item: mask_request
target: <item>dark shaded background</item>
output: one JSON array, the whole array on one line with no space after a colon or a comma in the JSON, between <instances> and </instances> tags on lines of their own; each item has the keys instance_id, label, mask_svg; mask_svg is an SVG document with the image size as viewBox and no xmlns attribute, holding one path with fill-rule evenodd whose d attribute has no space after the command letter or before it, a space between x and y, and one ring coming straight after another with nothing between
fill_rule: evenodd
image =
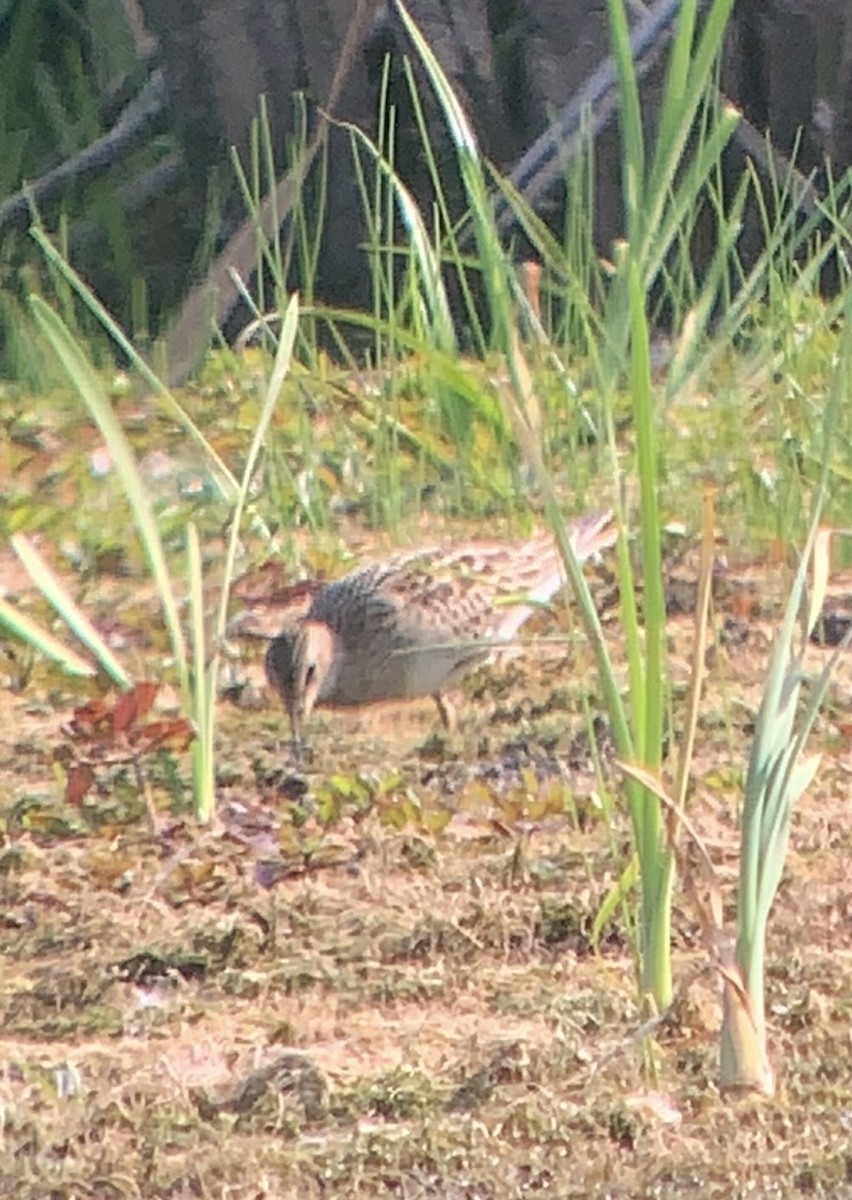
<instances>
[{"instance_id":1,"label":"dark shaded background","mask_svg":"<svg viewBox=\"0 0 852 1200\"><path fill-rule=\"evenodd\" d=\"M136 160L114 153L116 183L133 218L135 268L147 281L152 332L161 331L172 319L189 287L204 280L209 262L222 251L246 217L234 180L229 148L249 162L249 131L260 95L266 95L276 147L293 131L295 92L306 97L309 131L319 128L320 112L331 106L335 115L377 136L379 93L386 54L391 56L391 99L399 108L396 164L422 204L428 204L430 185L402 67L406 39L391 5L378 0L123 0L136 32L136 77L126 83L125 92L156 79L159 90L143 133L138 134ZM567 103L608 52L607 20L604 0L409 0L408 6L465 104L485 154L507 172L544 130L552 114ZM852 5L849 0L739 0L729 32L721 85L759 131L771 130L773 143L804 171L824 174L827 158L836 173L852 163ZM327 136L331 185L318 275L317 295L333 304L365 305L368 278L359 244L365 233L347 133L333 127ZM117 266L100 230L82 221L71 229L75 263L126 323L130 301L126 293L126 270ZM595 236L604 254L622 226L616 125L605 128L596 146ZM75 8L68 2L59 40L44 40L44 54L62 64L64 48L76 40L84 63L91 44L83 25L74 27L67 14ZM451 149L428 88L421 89L435 146L444 159L445 178L454 180ZM539 208L557 226L563 218L560 188L550 189ZM75 185L60 186L40 205L48 223ZM645 106L652 121L660 81L656 68L644 83ZM746 258L760 248L759 221L748 221L742 242ZM335 74L349 32L348 68L333 96ZM734 179L745 156L741 146L731 148L727 168ZM25 0L15 0L4 21L7 31ZM103 111L121 111L121 88ZM143 179L138 144L148 139ZM242 317L231 314L230 331L234 332ZM51 4L38 0L48 17Z\"/></svg>"}]
</instances>

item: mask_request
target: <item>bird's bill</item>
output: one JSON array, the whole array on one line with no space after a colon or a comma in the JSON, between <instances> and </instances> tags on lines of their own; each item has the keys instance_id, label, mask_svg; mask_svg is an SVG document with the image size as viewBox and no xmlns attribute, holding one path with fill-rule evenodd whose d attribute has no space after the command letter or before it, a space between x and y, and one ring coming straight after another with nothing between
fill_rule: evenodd
<instances>
[{"instance_id":1,"label":"bird's bill","mask_svg":"<svg viewBox=\"0 0 852 1200\"><path fill-rule=\"evenodd\" d=\"M304 729L311 715L314 705L313 699L309 696L303 696L299 698L288 699L287 706L294 747L298 756L303 746Z\"/></svg>"},{"instance_id":2,"label":"bird's bill","mask_svg":"<svg viewBox=\"0 0 852 1200\"><path fill-rule=\"evenodd\" d=\"M292 739L297 758L300 756L302 746L304 719L302 706L290 700L287 705L289 721L290 721Z\"/></svg>"}]
</instances>

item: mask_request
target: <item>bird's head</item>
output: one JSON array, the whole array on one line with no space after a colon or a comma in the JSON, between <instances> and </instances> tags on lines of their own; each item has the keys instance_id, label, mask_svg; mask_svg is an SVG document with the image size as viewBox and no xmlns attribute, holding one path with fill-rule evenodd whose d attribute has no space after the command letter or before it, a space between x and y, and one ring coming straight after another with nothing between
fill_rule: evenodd
<instances>
[{"instance_id":1,"label":"bird's head","mask_svg":"<svg viewBox=\"0 0 852 1200\"><path fill-rule=\"evenodd\" d=\"M323 686L328 678L334 662L334 636L332 630L322 622L304 621L290 629L286 629L272 641L266 655L266 672L268 681L281 697L287 710L295 746L300 747L304 727L311 713L323 694Z\"/></svg>"}]
</instances>

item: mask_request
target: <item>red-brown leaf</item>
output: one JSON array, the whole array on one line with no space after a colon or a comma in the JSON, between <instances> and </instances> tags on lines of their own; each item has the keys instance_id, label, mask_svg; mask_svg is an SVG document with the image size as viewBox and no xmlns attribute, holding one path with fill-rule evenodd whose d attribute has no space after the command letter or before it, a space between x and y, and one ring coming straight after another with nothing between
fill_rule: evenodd
<instances>
[{"instance_id":1,"label":"red-brown leaf","mask_svg":"<svg viewBox=\"0 0 852 1200\"><path fill-rule=\"evenodd\" d=\"M113 725L112 711L105 700L98 698L88 702L84 705L75 708L72 719L64 728L64 732L74 740L90 740L107 735L112 735Z\"/></svg>"},{"instance_id":2,"label":"red-brown leaf","mask_svg":"<svg viewBox=\"0 0 852 1200\"><path fill-rule=\"evenodd\" d=\"M151 681L143 681L136 684L130 692L125 693L117 700L114 708L113 727L116 732L124 733L150 710L155 700L159 685Z\"/></svg>"},{"instance_id":3,"label":"red-brown leaf","mask_svg":"<svg viewBox=\"0 0 852 1200\"><path fill-rule=\"evenodd\" d=\"M164 748L177 752L185 750L197 735L191 722L182 718L175 718L152 722L134 732L133 743L140 754L148 753Z\"/></svg>"},{"instance_id":4,"label":"red-brown leaf","mask_svg":"<svg viewBox=\"0 0 852 1200\"><path fill-rule=\"evenodd\" d=\"M76 764L69 769L66 784L64 798L66 803L76 805L80 803L92 786L95 780L95 774L93 768L87 763L82 764Z\"/></svg>"}]
</instances>

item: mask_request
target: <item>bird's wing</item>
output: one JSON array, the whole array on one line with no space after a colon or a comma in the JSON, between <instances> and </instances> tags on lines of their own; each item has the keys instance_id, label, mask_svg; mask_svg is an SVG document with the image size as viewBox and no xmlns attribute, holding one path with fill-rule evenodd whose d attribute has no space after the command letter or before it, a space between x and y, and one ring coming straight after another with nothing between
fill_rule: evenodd
<instances>
[{"instance_id":1,"label":"bird's wing","mask_svg":"<svg viewBox=\"0 0 852 1200\"><path fill-rule=\"evenodd\" d=\"M548 534L520 543L476 541L452 545L436 545L400 553L362 566L324 589L312 604L308 617L326 622L339 633L358 639L393 628L393 640L399 645L462 641L511 639L537 606L547 603L565 583L565 576L557 546ZM594 513L573 524L571 535L577 557L582 560L613 542L610 513Z\"/></svg>"},{"instance_id":2,"label":"bird's wing","mask_svg":"<svg viewBox=\"0 0 852 1200\"><path fill-rule=\"evenodd\" d=\"M361 607L369 610L373 621L382 624L392 615L396 642L424 645L510 637L538 603L546 602L559 588L562 578L555 549L548 538L516 547L503 543L474 542L452 546L438 546L402 555L358 572L361 578L350 577L352 583L363 585ZM507 633L503 628L510 616L515 627Z\"/></svg>"}]
</instances>

